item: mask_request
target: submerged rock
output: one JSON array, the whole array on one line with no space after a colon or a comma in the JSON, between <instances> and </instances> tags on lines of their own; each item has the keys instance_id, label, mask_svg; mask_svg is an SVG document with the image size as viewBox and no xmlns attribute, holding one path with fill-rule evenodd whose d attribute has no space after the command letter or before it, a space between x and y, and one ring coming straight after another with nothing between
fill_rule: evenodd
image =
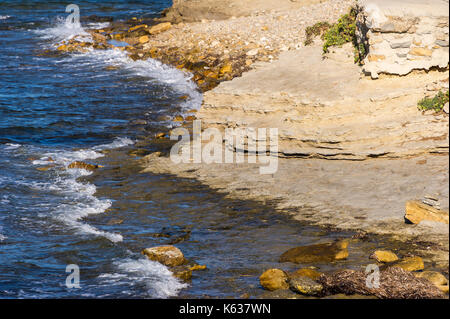
<instances>
[{"instance_id":1,"label":"submerged rock","mask_svg":"<svg viewBox=\"0 0 450 319\"><path fill-rule=\"evenodd\" d=\"M279 262L307 263L315 263L330 262L338 260L346 259L348 256L348 249L347 251L348 244L348 240L343 240L332 243L317 244L308 246L302 246L290 249L281 255Z\"/></svg>"},{"instance_id":2,"label":"submerged rock","mask_svg":"<svg viewBox=\"0 0 450 319\"><path fill-rule=\"evenodd\" d=\"M364 271L344 270L338 271L331 274L324 274L319 278L318 282L322 284L324 288L324 292L331 295L338 294L355 295L353 294L372 295L384 299L429 299L444 298L445 296L440 290L427 280L423 278L418 278L412 273L397 267L390 267L380 272L379 283L378 289L376 286L371 288L367 284L367 275Z\"/></svg>"},{"instance_id":3,"label":"submerged rock","mask_svg":"<svg viewBox=\"0 0 450 319\"><path fill-rule=\"evenodd\" d=\"M371 259L375 259L378 262L383 263L387 263L394 262L398 260L398 258L396 254L390 251L382 250L376 250L370 257Z\"/></svg>"},{"instance_id":4,"label":"submerged rock","mask_svg":"<svg viewBox=\"0 0 450 319\"><path fill-rule=\"evenodd\" d=\"M415 256L411 257L407 257L397 262L392 266L394 267L401 268L406 271L410 271L410 272L423 270L424 268L424 263L421 257Z\"/></svg>"},{"instance_id":5,"label":"submerged rock","mask_svg":"<svg viewBox=\"0 0 450 319\"><path fill-rule=\"evenodd\" d=\"M290 279L291 278L301 276L307 277L313 280L316 280L323 274L313 269L307 268L301 268L303 269L299 269L289 274Z\"/></svg>"},{"instance_id":6,"label":"submerged rock","mask_svg":"<svg viewBox=\"0 0 450 319\"><path fill-rule=\"evenodd\" d=\"M264 289L272 291L280 289L288 289L289 287L287 274L282 270L278 269L269 269L262 274L259 279L260 279L260 283L261 285Z\"/></svg>"},{"instance_id":7,"label":"submerged rock","mask_svg":"<svg viewBox=\"0 0 450 319\"><path fill-rule=\"evenodd\" d=\"M316 296L320 295L323 289L323 286L310 278L305 276L294 276L289 279L289 286L291 290L298 293L309 296Z\"/></svg>"},{"instance_id":8,"label":"submerged rock","mask_svg":"<svg viewBox=\"0 0 450 319\"><path fill-rule=\"evenodd\" d=\"M189 269L192 271L206 270L207 268L207 266L205 265L196 265L198 264L191 266Z\"/></svg>"},{"instance_id":9,"label":"submerged rock","mask_svg":"<svg viewBox=\"0 0 450 319\"><path fill-rule=\"evenodd\" d=\"M175 277L184 281L188 281L191 280L192 276L192 270L184 266L177 266L170 269L172 272L174 277Z\"/></svg>"},{"instance_id":10,"label":"submerged rock","mask_svg":"<svg viewBox=\"0 0 450 319\"><path fill-rule=\"evenodd\" d=\"M92 171L100 167L99 165L90 164L80 161L75 161L68 165L68 168L71 169L75 168L89 170L87 171Z\"/></svg>"},{"instance_id":11,"label":"submerged rock","mask_svg":"<svg viewBox=\"0 0 450 319\"><path fill-rule=\"evenodd\" d=\"M149 248L144 249L141 253L145 255L151 260L156 261L167 266L172 267L179 266L185 263L185 259L183 254L180 249L174 246L160 246Z\"/></svg>"}]
</instances>

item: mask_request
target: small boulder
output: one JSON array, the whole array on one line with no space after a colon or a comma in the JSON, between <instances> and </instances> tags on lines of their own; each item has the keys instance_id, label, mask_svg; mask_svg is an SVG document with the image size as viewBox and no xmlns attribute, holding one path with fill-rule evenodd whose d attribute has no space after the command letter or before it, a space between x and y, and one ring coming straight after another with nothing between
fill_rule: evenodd
<instances>
[{"instance_id":1,"label":"small boulder","mask_svg":"<svg viewBox=\"0 0 450 319\"><path fill-rule=\"evenodd\" d=\"M410 272L423 270L424 268L424 263L421 257L415 256L411 257L407 257L397 262L392 266L404 269L406 271L410 271Z\"/></svg>"},{"instance_id":2,"label":"small boulder","mask_svg":"<svg viewBox=\"0 0 450 319\"><path fill-rule=\"evenodd\" d=\"M100 167L99 166L99 165L90 164L80 161L75 161L68 165L68 168L71 169L75 168L80 169L86 169L84 170L92 171Z\"/></svg>"},{"instance_id":3,"label":"small boulder","mask_svg":"<svg viewBox=\"0 0 450 319\"><path fill-rule=\"evenodd\" d=\"M321 273L313 269L307 268L301 268L303 269L299 269L289 274L290 279L291 278L299 276L307 277L313 280L317 280L321 275Z\"/></svg>"},{"instance_id":4,"label":"small boulder","mask_svg":"<svg viewBox=\"0 0 450 319\"><path fill-rule=\"evenodd\" d=\"M346 259L348 256L348 249L347 251L348 244L348 240L341 240L333 243L318 244L307 246L302 246L290 249L281 255L279 262L307 263L317 263L330 262L338 260Z\"/></svg>"},{"instance_id":5,"label":"small boulder","mask_svg":"<svg viewBox=\"0 0 450 319\"><path fill-rule=\"evenodd\" d=\"M144 44L148 42L149 42L149 37L146 35L142 35L144 36L139 37L139 43Z\"/></svg>"},{"instance_id":6,"label":"small boulder","mask_svg":"<svg viewBox=\"0 0 450 319\"><path fill-rule=\"evenodd\" d=\"M439 222L449 224L449 213L446 211L440 210L431 206L425 204L419 201L408 201L406 204L405 215L404 217L406 222L417 224L424 220Z\"/></svg>"},{"instance_id":7,"label":"small boulder","mask_svg":"<svg viewBox=\"0 0 450 319\"><path fill-rule=\"evenodd\" d=\"M130 28L129 28L128 32L132 32L142 28L146 28L149 27L145 24L142 24L134 26Z\"/></svg>"},{"instance_id":8,"label":"small boulder","mask_svg":"<svg viewBox=\"0 0 450 319\"><path fill-rule=\"evenodd\" d=\"M378 262L383 263L387 263L394 262L398 260L398 258L396 254L390 251L382 250L377 250L368 258L374 259Z\"/></svg>"},{"instance_id":9,"label":"small boulder","mask_svg":"<svg viewBox=\"0 0 450 319\"><path fill-rule=\"evenodd\" d=\"M152 35L156 34L169 30L172 26L170 22L164 22L166 23L161 23L153 26L147 31Z\"/></svg>"},{"instance_id":10,"label":"small boulder","mask_svg":"<svg viewBox=\"0 0 450 319\"><path fill-rule=\"evenodd\" d=\"M309 278L305 276L294 276L289 279L289 286L291 290L298 293L309 296L316 296L320 295L323 289L323 286L319 283L316 282L310 278Z\"/></svg>"},{"instance_id":11,"label":"small boulder","mask_svg":"<svg viewBox=\"0 0 450 319\"><path fill-rule=\"evenodd\" d=\"M280 289L288 289L289 287L287 274L283 271L279 269L269 269L262 274L259 279L260 279L260 283L263 288L267 290L272 291Z\"/></svg>"},{"instance_id":12,"label":"small boulder","mask_svg":"<svg viewBox=\"0 0 450 319\"><path fill-rule=\"evenodd\" d=\"M194 265L189 268L191 271L206 270L207 268L207 266L205 265L198 265L196 264Z\"/></svg>"},{"instance_id":13,"label":"small boulder","mask_svg":"<svg viewBox=\"0 0 450 319\"><path fill-rule=\"evenodd\" d=\"M167 266L172 267L179 266L185 263L185 259L183 254L180 249L174 246L162 246L147 248L142 251L142 254L146 255L150 260L156 261Z\"/></svg>"}]
</instances>

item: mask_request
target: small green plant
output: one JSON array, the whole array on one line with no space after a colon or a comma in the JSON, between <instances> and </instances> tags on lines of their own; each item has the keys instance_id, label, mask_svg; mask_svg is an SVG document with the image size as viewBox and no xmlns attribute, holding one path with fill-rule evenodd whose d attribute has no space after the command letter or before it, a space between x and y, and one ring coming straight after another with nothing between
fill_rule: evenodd
<instances>
[{"instance_id":1,"label":"small green plant","mask_svg":"<svg viewBox=\"0 0 450 319\"><path fill-rule=\"evenodd\" d=\"M314 39L314 38L319 36L323 39L324 34L328 31L331 26L328 22L319 22L313 25L314 26L307 27L305 32L306 34L306 39L304 43L306 46L312 44Z\"/></svg>"},{"instance_id":2,"label":"small green plant","mask_svg":"<svg viewBox=\"0 0 450 319\"><path fill-rule=\"evenodd\" d=\"M441 111L446 103L449 102L449 91L445 92L440 91L433 97L426 97L419 101L418 104L418 109L422 111L433 110L437 112Z\"/></svg>"},{"instance_id":3,"label":"small green plant","mask_svg":"<svg viewBox=\"0 0 450 319\"><path fill-rule=\"evenodd\" d=\"M305 45L309 45L312 44L314 38L320 35L322 40L324 41L323 48L323 54L328 53L331 46L339 46L352 41L354 48L355 63L361 63L366 54L366 49L363 43L358 43L356 35L356 24L357 10L353 7L349 13L342 16L337 23L331 25L326 22L319 22L314 25L307 28L306 31L306 36Z\"/></svg>"},{"instance_id":4,"label":"small green plant","mask_svg":"<svg viewBox=\"0 0 450 319\"><path fill-rule=\"evenodd\" d=\"M332 46L339 46L352 41L355 43L356 25L356 17L357 13L355 9L352 8L349 13L344 15L339 19L337 23L333 24L330 28L324 35L324 39L323 52L326 53L328 52L328 48Z\"/></svg>"}]
</instances>

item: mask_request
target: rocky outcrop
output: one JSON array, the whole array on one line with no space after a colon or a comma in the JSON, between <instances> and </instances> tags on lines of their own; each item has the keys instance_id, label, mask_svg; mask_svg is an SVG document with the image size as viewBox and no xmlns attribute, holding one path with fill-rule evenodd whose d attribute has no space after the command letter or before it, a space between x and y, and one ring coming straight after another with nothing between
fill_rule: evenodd
<instances>
[{"instance_id":1,"label":"rocky outcrop","mask_svg":"<svg viewBox=\"0 0 450 319\"><path fill-rule=\"evenodd\" d=\"M408 201L406 204L405 220L410 223L418 224L422 221L429 221L440 222L444 223L449 224L449 213L446 211L444 211L418 201Z\"/></svg>"},{"instance_id":2,"label":"rocky outcrop","mask_svg":"<svg viewBox=\"0 0 450 319\"><path fill-rule=\"evenodd\" d=\"M205 20L221 20L233 17L245 16L262 12L273 10L292 10L303 6L321 2L320 0L304 0L300 1L290 0L248 0L244 1L240 0L223 0L219 1L215 0L173 0L173 6L163 11L163 21L180 22L191 22Z\"/></svg>"},{"instance_id":3,"label":"rocky outcrop","mask_svg":"<svg viewBox=\"0 0 450 319\"><path fill-rule=\"evenodd\" d=\"M400 75L405 75L414 70L429 70L433 68L448 68L449 58L449 2L444 0L419 1L415 0L401 1L369 0L359 0L358 5L360 12L358 16L357 29L359 43L364 46L367 56L364 60L363 70L374 78L378 78L380 73Z\"/></svg>"},{"instance_id":4,"label":"rocky outcrop","mask_svg":"<svg viewBox=\"0 0 450 319\"><path fill-rule=\"evenodd\" d=\"M327 59L323 59L321 47L305 47L298 51L283 52L277 61L270 64L262 64L256 68L231 81L221 83L218 87L204 94L204 103L197 116L205 127L216 127L222 130L226 128L278 128L279 139L278 152L280 157L307 157L311 158L360 160L378 157L396 158L426 153L448 153L448 115L431 113L424 115L417 109L417 103L424 95L432 93L427 90L427 85L436 84L436 89L448 86L448 72L430 72L426 74L415 74L400 78L389 77L375 81L368 78L361 78L361 70L353 61L352 47L345 47L329 54Z\"/></svg>"}]
</instances>

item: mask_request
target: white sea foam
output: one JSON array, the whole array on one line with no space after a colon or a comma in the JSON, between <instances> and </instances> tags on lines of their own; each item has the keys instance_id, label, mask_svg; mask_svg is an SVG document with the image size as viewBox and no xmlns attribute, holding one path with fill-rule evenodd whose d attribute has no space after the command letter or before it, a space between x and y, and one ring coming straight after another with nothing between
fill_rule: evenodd
<instances>
[{"instance_id":1,"label":"white sea foam","mask_svg":"<svg viewBox=\"0 0 450 319\"><path fill-rule=\"evenodd\" d=\"M118 272L110 274L103 274L99 276L99 278L103 284L114 285L121 285L132 286L144 284L149 297L160 298L166 298L177 295L181 289L185 288L189 285L181 282L172 275L168 268L161 264L144 258L141 258L136 260L130 258L113 263L117 268ZM131 289L127 289L125 292L130 293Z\"/></svg>"},{"instance_id":2,"label":"white sea foam","mask_svg":"<svg viewBox=\"0 0 450 319\"><path fill-rule=\"evenodd\" d=\"M92 174L92 172L82 169L73 168L75 169L67 169L62 172L56 171L57 175L51 182L37 182L25 183L30 187L40 190L54 192L64 195L64 203L56 206L52 212L52 216L57 220L74 229L79 233L88 234L104 237L113 242L119 242L123 240L122 235L103 231L96 228L88 224L81 222L85 217L103 213L111 206L111 201L107 199L99 199L94 196L96 189L95 185L88 183L83 183L78 181L79 177ZM92 149L83 149L71 151L57 151L45 153L43 157L32 162L35 165L44 165L50 163L66 167L74 161L82 161L90 159L94 159L105 156L97 151L105 149L117 148L134 143L129 138L117 138L113 142L95 147Z\"/></svg>"},{"instance_id":3,"label":"white sea foam","mask_svg":"<svg viewBox=\"0 0 450 319\"><path fill-rule=\"evenodd\" d=\"M0 225L0 242L5 240L6 238L7 240L7 237L1 233L3 230L1 226Z\"/></svg>"},{"instance_id":4,"label":"white sea foam","mask_svg":"<svg viewBox=\"0 0 450 319\"><path fill-rule=\"evenodd\" d=\"M5 150L13 150L18 148L22 145L18 144L10 143L6 143L4 149Z\"/></svg>"},{"instance_id":5,"label":"white sea foam","mask_svg":"<svg viewBox=\"0 0 450 319\"><path fill-rule=\"evenodd\" d=\"M92 37L84 29L80 24L67 24L64 17L59 17L55 26L48 28L34 31L43 39L50 40L54 40L55 44L60 41L74 39L72 38L77 37L81 40L86 41L92 41Z\"/></svg>"},{"instance_id":6,"label":"white sea foam","mask_svg":"<svg viewBox=\"0 0 450 319\"><path fill-rule=\"evenodd\" d=\"M154 59L141 60L133 61L124 51L117 49L110 49L108 50L94 50L84 53L75 54L70 58L77 62L81 59L89 58L87 63L94 65L111 65L116 66L123 70L128 71L129 73L147 78L149 82L162 83L170 86L173 90L181 95L186 95L189 97L181 106L185 109L199 109L202 103L203 96L197 89L196 85L192 80L192 74L185 72L164 64Z\"/></svg>"},{"instance_id":7,"label":"white sea foam","mask_svg":"<svg viewBox=\"0 0 450 319\"><path fill-rule=\"evenodd\" d=\"M5 20L10 18L12 16L6 15L0 15L0 20Z\"/></svg>"},{"instance_id":8,"label":"white sea foam","mask_svg":"<svg viewBox=\"0 0 450 319\"><path fill-rule=\"evenodd\" d=\"M88 23L87 26L90 29L102 29L106 28L111 24L108 22L90 22L92 23Z\"/></svg>"},{"instance_id":9,"label":"white sea foam","mask_svg":"<svg viewBox=\"0 0 450 319\"><path fill-rule=\"evenodd\" d=\"M119 148L130 145L134 144L134 140L133 142L131 139L124 137L118 137L120 138L116 138L113 142L106 144L101 145L93 147L94 150L100 150L98 151L109 149L114 149Z\"/></svg>"}]
</instances>

